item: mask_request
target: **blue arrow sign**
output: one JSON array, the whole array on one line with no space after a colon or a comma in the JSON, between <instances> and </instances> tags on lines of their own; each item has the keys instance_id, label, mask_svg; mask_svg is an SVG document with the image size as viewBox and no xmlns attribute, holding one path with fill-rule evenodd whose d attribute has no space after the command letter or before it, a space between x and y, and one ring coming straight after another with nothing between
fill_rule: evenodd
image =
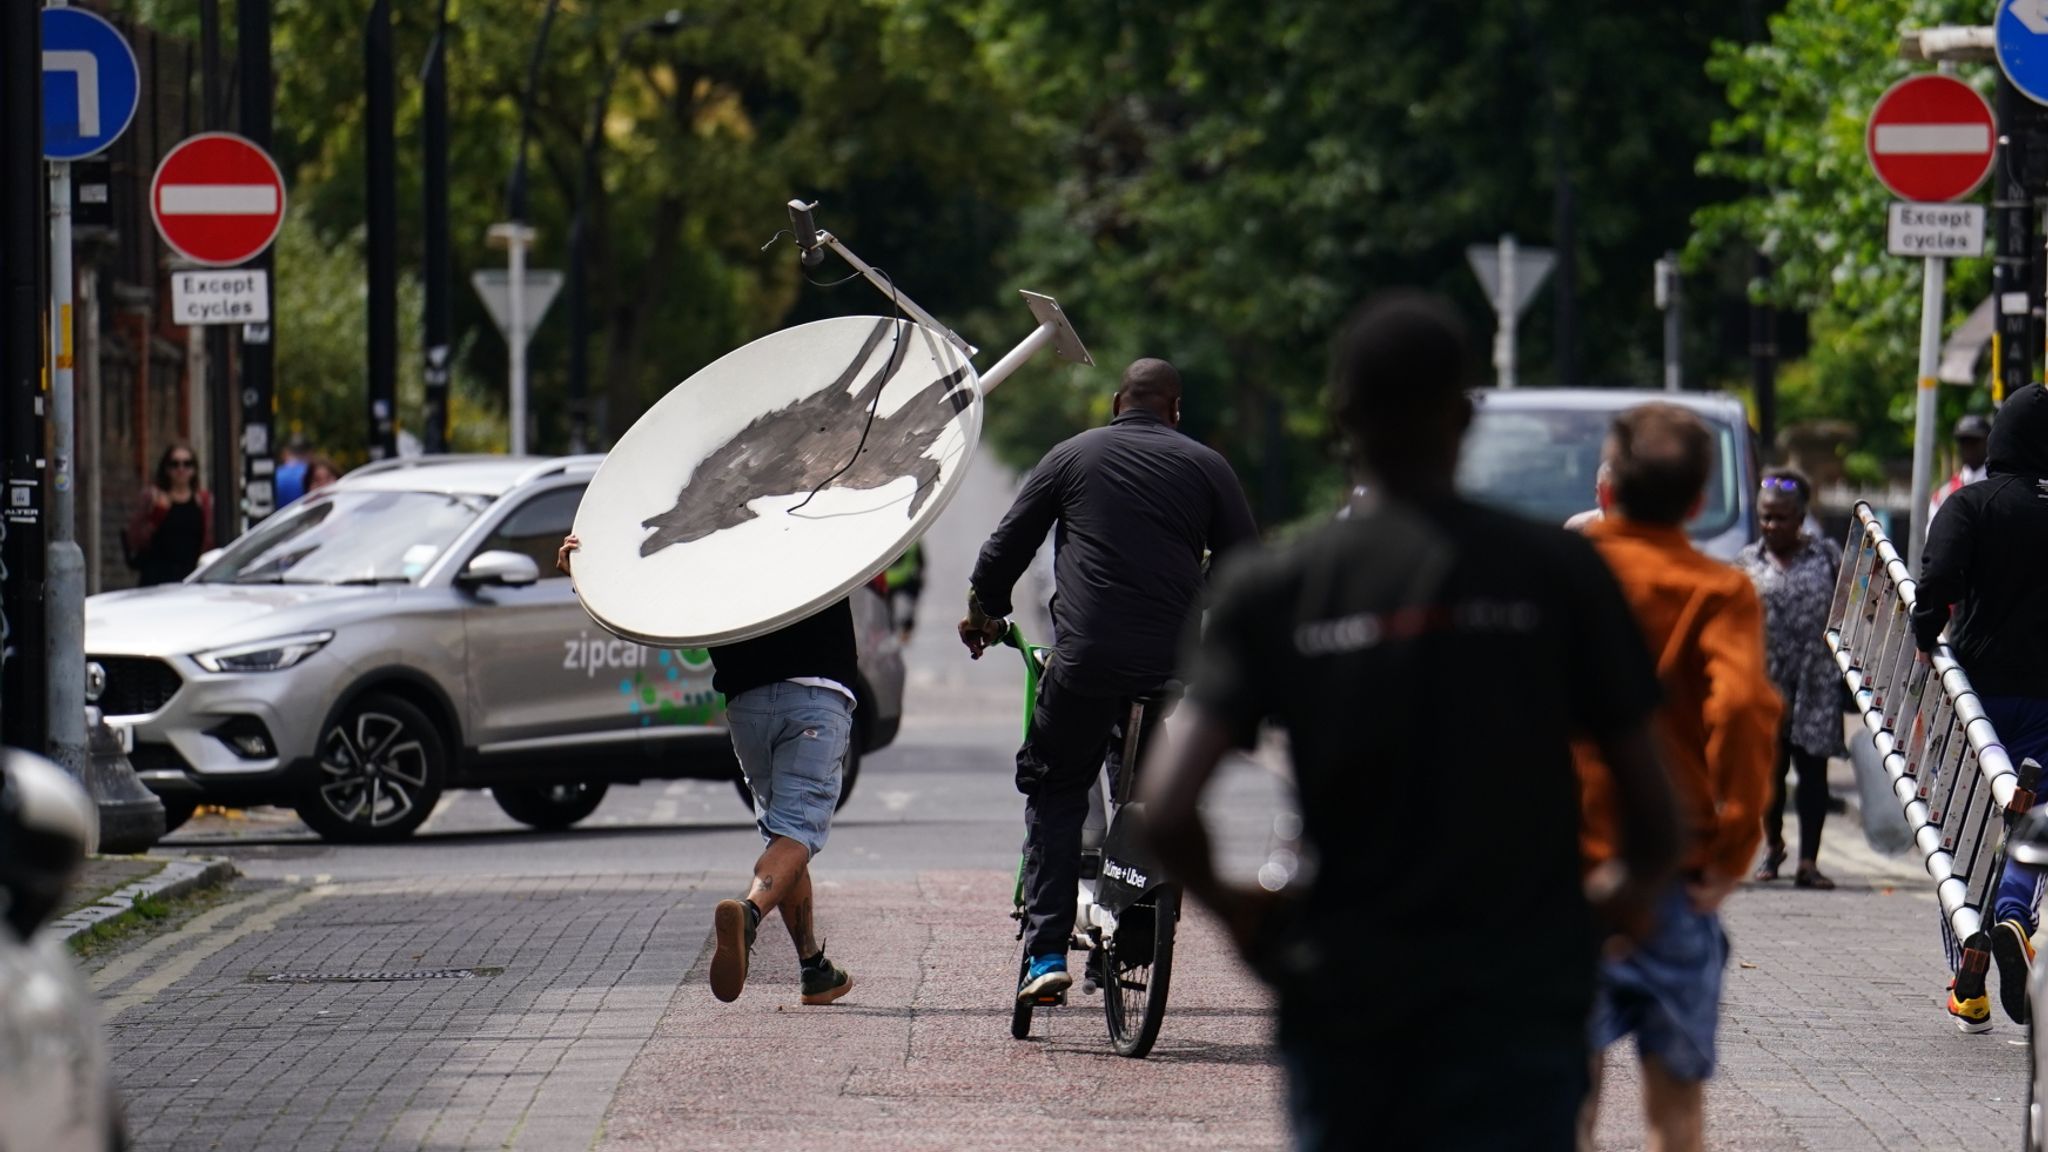
<instances>
[{"instance_id":1,"label":"blue arrow sign","mask_svg":"<svg viewBox=\"0 0 2048 1152\"><path fill-rule=\"evenodd\" d=\"M2028 98L2038 103L2048 104L2048 0L2000 0L1995 26L1995 49L2000 66L2013 85Z\"/></svg>"},{"instance_id":2,"label":"blue arrow sign","mask_svg":"<svg viewBox=\"0 0 2048 1152\"><path fill-rule=\"evenodd\" d=\"M95 155L113 143L128 127L137 109L140 94L139 69L130 46L112 24L96 14L79 8L61 7L41 10L43 153L46 159L57 161L77 160Z\"/></svg>"}]
</instances>

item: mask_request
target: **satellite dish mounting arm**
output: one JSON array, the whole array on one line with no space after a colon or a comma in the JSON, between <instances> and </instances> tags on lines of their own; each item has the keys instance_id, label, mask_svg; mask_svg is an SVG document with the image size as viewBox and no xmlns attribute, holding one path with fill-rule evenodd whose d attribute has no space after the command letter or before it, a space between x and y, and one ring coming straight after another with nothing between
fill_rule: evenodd
<instances>
[{"instance_id":1,"label":"satellite dish mounting arm","mask_svg":"<svg viewBox=\"0 0 2048 1152\"><path fill-rule=\"evenodd\" d=\"M792 199L788 204L791 226L804 268L814 268L823 263L824 250L829 248L907 314L926 327L939 333L971 359L980 351L909 298L891 279L865 262L828 231L817 228L812 214L818 203ZM1089 366L1094 361L1053 297L1023 290L1026 303L1039 323L1036 329L988 370L979 374L981 392L984 396L1049 343L1061 358Z\"/></svg>"}]
</instances>

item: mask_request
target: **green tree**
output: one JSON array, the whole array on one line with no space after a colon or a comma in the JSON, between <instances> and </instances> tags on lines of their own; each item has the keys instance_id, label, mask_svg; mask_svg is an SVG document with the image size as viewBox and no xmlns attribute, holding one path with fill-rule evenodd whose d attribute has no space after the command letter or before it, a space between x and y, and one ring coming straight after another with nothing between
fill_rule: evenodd
<instances>
[{"instance_id":1,"label":"green tree","mask_svg":"<svg viewBox=\"0 0 2048 1152\"><path fill-rule=\"evenodd\" d=\"M1858 472L1874 480L1881 462L1910 452L1919 322L1921 263L1886 254L1886 207L1893 198L1872 175L1863 148L1869 111L1889 84L1930 67L1897 59L1902 29L1977 22L1984 16L1983 5L1961 0L1790 0L1758 44L1723 43L1716 48L1708 72L1726 91L1727 107L1699 164L1702 172L1757 191L1702 209L1688 259L1703 266L1731 248L1757 245L1773 260L1769 281L1748 285L1754 297L1811 315L1812 343L1806 363L1789 367L1780 385L1782 420L1849 419L1862 430ZM1947 294L1951 324L1989 290L1989 257L1950 261ZM1996 65L1961 65L1958 76L1989 93ZM1943 389L1950 418L1977 396Z\"/></svg>"},{"instance_id":2,"label":"green tree","mask_svg":"<svg viewBox=\"0 0 2048 1152\"><path fill-rule=\"evenodd\" d=\"M333 244L321 240L301 210L292 210L275 247L275 314L288 322L288 338L278 343L276 363L278 431L281 438L299 435L346 468L367 459L366 374L365 366L367 285L361 229ZM458 370L451 381L450 441L453 451L502 452L506 433L502 411L470 373ZM418 428L424 395L417 326L402 326L398 398L400 426ZM399 287L399 307L417 316L423 293L416 276L402 275Z\"/></svg>"},{"instance_id":3,"label":"green tree","mask_svg":"<svg viewBox=\"0 0 2048 1152\"><path fill-rule=\"evenodd\" d=\"M1059 294L1107 368L1141 352L1174 359L1190 383L1189 425L1234 458L1269 521L1327 501L1340 486L1319 402L1327 336L1348 308L1377 288L1412 284L1448 292L1485 325L1492 317L1465 263L1464 247L1512 230L1528 244L1552 241L1560 196L1575 202L1580 381L1650 383L1657 328L1649 271L1657 254L1684 242L1690 213L1717 192L1692 166L1720 97L1702 71L1713 38L1734 32L1735 6L1643 5L1604 0L1482 0L1456 5L1380 0L1276 0L1254 5L1225 0L1159 5L1073 0L984 0L977 10L984 54L1054 149L1053 194L1026 212L1005 268L1013 280ZM1014 456L1030 456L1063 421L1099 417L1109 381L1099 380L1092 400L1036 375L992 407L993 431ZM1557 381L1550 324L1525 321L1525 374L1534 384Z\"/></svg>"}]
</instances>

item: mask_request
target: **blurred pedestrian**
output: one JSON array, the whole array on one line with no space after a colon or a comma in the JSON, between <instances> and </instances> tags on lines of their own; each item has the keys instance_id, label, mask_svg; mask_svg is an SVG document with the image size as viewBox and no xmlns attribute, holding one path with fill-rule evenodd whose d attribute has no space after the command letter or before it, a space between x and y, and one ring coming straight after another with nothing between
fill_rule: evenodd
<instances>
[{"instance_id":1,"label":"blurred pedestrian","mask_svg":"<svg viewBox=\"0 0 2048 1152\"><path fill-rule=\"evenodd\" d=\"M1839 572L1840 550L1806 529L1812 487L1804 474L1792 469L1774 469L1763 475L1757 506L1762 538L1744 547L1736 562L1750 577L1764 603L1768 674L1785 705L1775 782L1763 823L1767 855L1754 874L1756 881L1774 881L1787 857L1783 826L1788 771L1797 771L1795 803L1799 829L1799 852L1794 884L1801 888L1832 890L1836 885L1818 869L1818 855L1830 796L1826 778L1828 759L1844 755L1841 676L1823 639Z\"/></svg>"},{"instance_id":2,"label":"blurred pedestrian","mask_svg":"<svg viewBox=\"0 0 2048 1152\"><path fill-rule=\"evenodd\" d=\"M1930 497L1929 520L1930 524L1946 498L1966 485L1985 479L1987 474L1988 440L1992 422L1984 415L1972 413L1962 416L1956 423L1953 433L1959 468L1946 482L1936 488Z\"/></svg>"},{"instance_id":3,"label":"blurred pedestrian","mask_svg":"<svg viewBox=\"0 0 2048 1152\"><path fill-rule=\"evenodd\" d=\"M123 537L129 566L139 571L139 585L146 586L179 582L197 568L199 557L215 547L212 495L199 487L196 454L189 445L178 441L163 452L152 483L141 491Z\"/></svg>"},{"instance_id":4,"label":"blurred pedestrian","mask_svg":"<svg viewBox=\"0 0 2048 1152\"><path fill-rule=\"evenodd\" d=\"M1988 433L1985 480L1956 489L1943 503L1923 548L1912 623L1918 650L1931 654L1947 628L1949 646L1969 679L2003 747L2016 766L2028 757L2048 765L2048 600L2041 595L2041 576L2048 566L2048 396L2037 383L2015 390L1998 412ZM2001 1005L2015 1023L2028 1022L2027 978L2034 955L2032 942L2042 890L2042 869L2007 860L1993 905L1988 945L1999 972ZM1966 1033L1989 1030L1990 1018L1982 971L1974 971L1950 938L1951 964L1958 971L1949 996L1949 1010ZM1962 942L1981 956L1984 940Z\"/></svg>"},{"instance_id":5,"label":"blurred pedestrian","mask_svg":"<svg viewBox=\"0 0 2048 1152\"><path fill-rule=\"evenodd\" d=\"M909 547L884 573L893 624L902 643L908 644L914 629L916 608L924 585L924 556L921 541L913 541Z\"/></svg>"},{"instance_id":6,"label":"blurred pedestrian","mask_svg":"<svg viewBox=\"0 0 2048 1152\"><path fill-rule=\"evenodd\" d=\"M327 456L316 454L307 458L305 473L305 491L309 493L320 490L338 481L343 473Z\"/></svg>"},{"instance_id":7,"label":"blurred pedestrian","mask_svg":"<svg viewBox=\"0 0 2048 1152\"><path fill-rule=\"evenodd\" d=\"M305 436L294 433L284 446L274 477L275 500L278 507L282 507L303 496L307 490L307 475L311 450Z\"/></svg>"},{"instance_id":8,"label":"blurred pedestrian","mask_svg":"<svg viewBox=\"0 0 2048 1152\"><path fill-rule=\"evenodd\" d=\"M1612 502L1612 470L1604 459L1596 471L1594 496L1596 506L1574 515L1563 526L1569 530L1582 532L1605 517Z\"/></svg>"},{"instance_id":9,"label":"blurred pedestrian","mask_svg":"<svg viewBox=\"0 0 2048 1152\"><path fill-rule=\"evenodd\" d=\"M1671 787L1679 799L1689 846L1679 879L1660 894L1652 934L1624 954L1604 958L1590 1033L1597 1052L1633 1034L1640 1063L1649 1147L1678 1152L1704 1147L1703 1085L1715 1069L1715 1033L1728 947L1717 911L1748 871L1762 834L1760 816L1770 789L1782 706L1768 676L1761 598L1745 574L1698 551L1684 530L1703 502L1714 453L1713 436L1698 416L1678 405L1650 402L1617 415L1603 451L1613 476L1610 514L1587 530L1623 590L1656 662L1664 698L1655 718ZM1611 782L1594 749L1582 744L1579 755L1587 862L1597 868L1613 854ZM1600 1065L1595 1063L1581 1144L1589 1148L1599 1103Z\"/></svg>"},{"instance_id":10,"label":"blurred pedestrian","mask_svg":"<svg viewBox=\"0 0 2048 1152\"><path fill-rule=\"evenodd\" d=\"M727 700L727 729L753 803L762 844L745 897L721 900L713 908L714 948L707 968L708 984L720 1002L734 1002L744 992L759 924L770 911L779 911L799 961L800 1004L829 1005L854 989L853 976L827 958L814 924L814 889L810 865L826 843L841 789L856 705L852 684L858 680L858 652L850 603L844 598L802 619L755 638L710 648L714 690ZM573 579L573 553L581 547L579 537L570 533L559 546L555 566Z\"/></svg>"},{"instance_id":11,"label":"blurred pedestrian","mask_svg":"<svg viewBox=\"0 0 2048 1152\"><path fill-rule=\"evenodd\" d=\"M1187 722L1138 778L1159 863L1220 918L1255 969L1274 984L1298 1148L1570 1149L1588 1082L1587 1016L1592 1001L1597 937L1580 863L1578 791L1570 750L1573 733L1592 735L1613 767L1624 869L1628 879L1602 893L1610 916L1635 924L1676 861L1677 821L1649 726L1658 696L1654 666L1612 577L1584 538L1471 504L1454 493L1453 475L1470 414L1471 361L1462 322L1434 297L1398 293L1368 302L1337 338L1332 385L1334 412L1368 488L1346 516L1308 529L1280 550L1225 559L1206 626L1190 661ZM1299 893L1225 882L1216 874L1199 800L1229 749L1250 746L1264 721L1286 729L1313 876ZM1454 830L1410 837L1372 813L1387 811L1390 787L1458 810ZM1473 667L1515 668L1513 691L1474 691Z\"/></svg>"}]
</instances>

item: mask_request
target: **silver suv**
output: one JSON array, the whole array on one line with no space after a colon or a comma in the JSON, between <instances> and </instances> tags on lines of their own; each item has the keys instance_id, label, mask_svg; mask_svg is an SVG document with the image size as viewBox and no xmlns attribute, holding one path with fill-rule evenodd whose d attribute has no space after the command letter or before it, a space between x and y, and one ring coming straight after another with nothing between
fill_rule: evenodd
<instances>
[{"instance_id":1,"label":"silver suv","mask_svg":"<svg viewBox=\"0 0 2048 1152\"><path fill-rule=\"evenodd\" d=\"M610 784L674 778L739 779L704 650L657 650L620 640L593 624L552 561L600 457L534 458L436 456L372 464L289 506L208 560L184 583L91 596L86 607L87 657L105 676L97 699L144 782L163 799L173 828L202 803L287 805L329 840L380 841L406 837L428 817L446 788L488 788L507 815L537 828L562 829L591 814ZM865 587L852 596L861 659L856 728L841 802L857 777L860 755L891 743L900 723L903 665L882 598Z\"/></svg>"}]
</instances>

